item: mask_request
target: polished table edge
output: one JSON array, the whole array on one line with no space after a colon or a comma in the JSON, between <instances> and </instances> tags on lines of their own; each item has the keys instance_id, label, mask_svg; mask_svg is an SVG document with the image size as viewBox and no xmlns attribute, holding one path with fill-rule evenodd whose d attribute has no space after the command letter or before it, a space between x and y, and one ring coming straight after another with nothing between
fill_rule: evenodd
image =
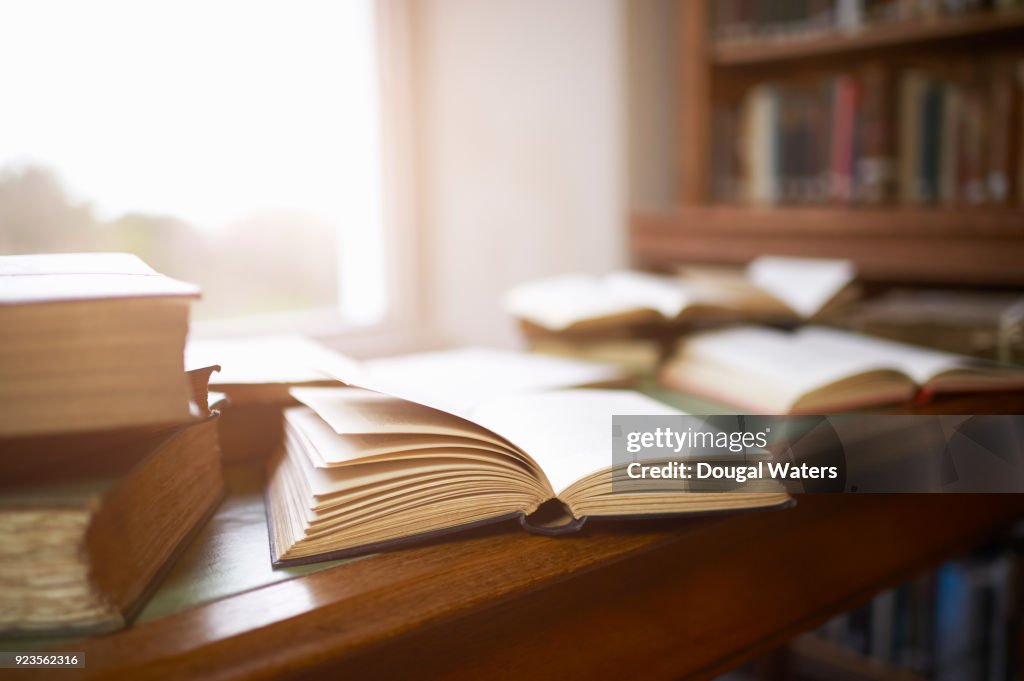
<instances>
[{"instance_id":1,"label":"polished table edge","mask_svg":"<svg viewBox=\"0 0 1024 681\"><path fill-rule=\"evenodd\" d=\"M300 675L322 669L357 671L361 677L389 676L395 664L415 664L418 674L470 678L481 675L514 677L546 670L557 676L609 671L609 660L643 662L654 677L711 676L867 599L870 595L975 544L1024 515L1024 495L808 495L791 509L655 523L626 523L565 538L538 537L511 529L375 556L232 596L108 635L91 638L66 647L86 653L87 669L61 671L62 678L140 678L253 679ZM585 642L587 655L565 654ZM619 572L629 586L616 586Z\"/></svg>"}]
</instances>

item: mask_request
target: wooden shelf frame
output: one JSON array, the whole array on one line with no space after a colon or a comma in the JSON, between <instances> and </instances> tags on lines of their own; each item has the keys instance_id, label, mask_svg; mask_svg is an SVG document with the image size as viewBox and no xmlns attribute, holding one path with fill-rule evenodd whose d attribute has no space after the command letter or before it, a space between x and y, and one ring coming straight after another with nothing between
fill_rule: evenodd
<instances>
[{"instance_id":1,"label":"wooden shelf frame","mask_svg":"<svg viewBox=\"0 0 1024 681\"><path fill-rule=\"evenodd\" d=\"M707 56L715 66L747 66L833 55L856 54L884 48L919 46L953 40L995 35L1024 28L1024 10L1008 10L1003 12L981 11L960 16L939 16L912 21L872 24L853 32L830 31L783 38L717 41L710 44Z\"/></svg>"},{"instance_id":2,"label":"wooden shelf frame","mask_svg":"<svg viewBox=\"0 0 1024 681\"><path fill-rule=\"evenodd\" d=\"M847 258L853 260L865 280L889 283L1024 286L1024 215L1015 210L812 207L749 208L734 206L707 206L693 205L662 211L634 213L631 234L631 252L637 265L663 270L681 262L743 264L761 254Z\"/></svg>"}]
</instances>

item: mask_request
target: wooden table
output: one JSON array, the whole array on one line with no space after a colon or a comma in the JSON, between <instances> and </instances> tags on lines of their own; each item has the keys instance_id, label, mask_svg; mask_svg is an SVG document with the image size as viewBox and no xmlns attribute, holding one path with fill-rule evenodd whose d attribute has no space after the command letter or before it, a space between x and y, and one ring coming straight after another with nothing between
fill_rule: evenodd
<instances>
[{"instance_id":1,"label":"wooden table","mask_svg":"<svg viewBox=\"0 0 1024 681\"><path fill-rule=\"evenodd\" d=\"M657 523L605 524L576 537L555 539L528 535L510 526L432 545L374 556L242 593L140 624L120 632L71 644L66 649L86 651L85 670L38 670L38 678L115 678L238 679L309 678L330 671L337 678L605 678L710 678L867 599L876 592L983 541L1024 515L1024 495L934 495L808 495L790 509ZM24 669L16 678L31 678L35 673Z\"/></svg>"}]
</instances>

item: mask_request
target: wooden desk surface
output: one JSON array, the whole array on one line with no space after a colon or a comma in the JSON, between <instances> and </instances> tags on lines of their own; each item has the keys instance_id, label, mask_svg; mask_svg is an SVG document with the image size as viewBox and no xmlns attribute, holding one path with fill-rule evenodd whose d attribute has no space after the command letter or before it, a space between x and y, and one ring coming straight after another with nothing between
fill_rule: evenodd
<instances>
[{"instance_id":1,"label":"wooden desk surface","mask_svg":"<svg viewBox=\"0 0 1024 681\"><path fill-rule=\"evenodd\" d=\"M709 678L870 597L874 593L969 547L1024 515L1024 495L815 495L802 497L795 508L671 522L605 525L575 537L553 539L529 535L512 526L415 549L378 555L249 591L66 647L86 653L87 669L59 671L60 678L149 678L236 679L304 678L330 671L342 678L444 677L449 678L591 678L596 677ZM52 670L23 671L17 678L53 677Z\"/></svg>"}]
</instances>

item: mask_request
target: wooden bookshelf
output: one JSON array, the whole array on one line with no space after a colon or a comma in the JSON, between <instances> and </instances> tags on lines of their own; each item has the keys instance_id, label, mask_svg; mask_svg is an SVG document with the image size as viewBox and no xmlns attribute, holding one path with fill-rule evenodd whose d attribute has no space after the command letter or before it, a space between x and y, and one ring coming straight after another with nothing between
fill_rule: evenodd
<instances>
[{"instance_id":1,"label":"wooden bookshelf","mask_svg":"<svg viewBox=\"0 0 1024 681\"><path fill-rule=\"evenodd\" d=\"M820 32L801 37L714 41L711 33L708 2L680 0L678 42L679 111L677 151L679 178L677 205L632 213L631 249L635 265L663 270L684 262L739 264L761 254L852 258L865 279L891 283L1024 287L1024 211L1019 196L1013 207L854 205L844 204L756 206L715 204L710 199L710 146L714 96L737 91L763 78L777 79L829 69L855 69L861 64L897 55L901 59L925 55L959 58L1024 43L1024 11L984 12L875 25L850 33Z\"/></svg>"}]
</instances>

